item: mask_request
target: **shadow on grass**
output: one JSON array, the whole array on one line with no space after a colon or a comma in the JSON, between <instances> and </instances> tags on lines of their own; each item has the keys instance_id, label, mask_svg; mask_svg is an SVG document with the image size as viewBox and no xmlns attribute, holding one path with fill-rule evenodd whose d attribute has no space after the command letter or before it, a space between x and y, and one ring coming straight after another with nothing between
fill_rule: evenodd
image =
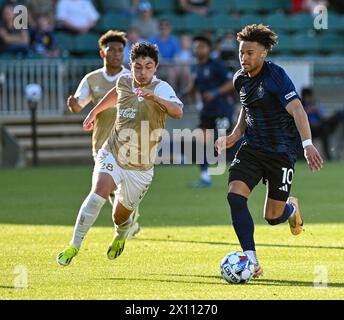
<instances>
[{"instance_id":1,"label":"shadow on grass","mask_svg":"<svg viewBox=\"0 0 344 320\"><path fill-rule=\"evenodd\" d=\"M133 281L158 282L165 283L188 284L213 285L226 286L230 285L223 280L220 276L194 275L170 274L150 274L153 275L160 276L192 278L213 279L219 281L202 281L188 280L166 279L154 279L132 278L122 278L118 277L110 278L102 278L96 280L119 281ZM284 286L307 287L313 287L317 290L319 288L314 285L314 282L308 281L288 280L284 280L268 279L260 278L255 280L251 280L248 285L265 286ZM328 287L344 288L344 283L333 283L329 282Z\"/></svg>"},{"instance_id":2,"label":"shadow on grass","mask_svg":"<svg viewBox=\"0 0 344 320\"><path fill-rule=\"evenodd\" d=\"M162 239L137 238L136 238L132 240L139 241L144 241L165 242L181 243L198 244L219 245L234 246L238 246L238 243L219 242L201 241L190 240ZM305 249L303 248L316 249L344 250L344 247L336 246L326 246L304 245L298 245L276 244L269 244L257 243L256 246L261 247L267 247L288 248L298 248Z\"/></svg>"}]
</instances>

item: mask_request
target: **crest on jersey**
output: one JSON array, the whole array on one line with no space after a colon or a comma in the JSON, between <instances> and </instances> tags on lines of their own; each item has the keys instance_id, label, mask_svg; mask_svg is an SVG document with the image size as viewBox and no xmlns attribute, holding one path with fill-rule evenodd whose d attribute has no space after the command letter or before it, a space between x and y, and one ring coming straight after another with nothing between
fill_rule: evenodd
<instances>
[{"instance_id":1,"label":"crest on jersey","mask_svg":"<svg viewBox=\"0 0 344 320\"><path fill-rule=\"evenodd\" d=\"M261 81L260 84L257 90L257 94L259 98L262 98L264 95L264 89Z\"/></svg>"}]
</instances>

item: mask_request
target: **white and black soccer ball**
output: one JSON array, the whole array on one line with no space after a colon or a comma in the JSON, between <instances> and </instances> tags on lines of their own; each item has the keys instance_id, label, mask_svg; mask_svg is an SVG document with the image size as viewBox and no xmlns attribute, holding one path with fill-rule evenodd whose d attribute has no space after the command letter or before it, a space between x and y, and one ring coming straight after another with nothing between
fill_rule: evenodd
<instances>
[{"instance_id":1,"label":"white and black soccer ball","mask_svg":"<svg viewBox=\"0 0 344 320\"><path fill-rule=\"evenodd\" d=\"M221 262L220 268L222 276L227 282L237 284L242 283L246 283L252 278L254 271L254 264L248 257L245 253L241 252L230 252L225 256Z\"/></svg>"}]
</instances>

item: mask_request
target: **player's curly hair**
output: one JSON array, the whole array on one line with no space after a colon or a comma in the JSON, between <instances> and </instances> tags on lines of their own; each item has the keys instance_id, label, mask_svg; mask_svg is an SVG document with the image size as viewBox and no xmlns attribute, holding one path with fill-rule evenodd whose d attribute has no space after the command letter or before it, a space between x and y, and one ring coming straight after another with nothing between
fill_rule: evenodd
<instances>
[{"instance_id":1,"label":"player's curly hair","mask_svg":"<svg viewBox=\"0 0 344 320\"><path fill-rule=\"evenodd\" d=\"M248 25L239 32L237 34L237 39L239 42L242 41L249 41L256 42L264 46L269 51L271 50L273 46L277 44L277 39L278 37L276 33L272 31L269 27L262 24L251 24L253 25Z\"/></svg>"},{"instance_id":2,"label":"player's curly hair","mask_svg":"<svg viewBox=\"0 0 344 320\"><path fill-rule=\"evenodd\" d=\"M149 57L154 60L155 63L158 64L159 56L159 51L157 46L158 45L145 42L141 42L143 43L137 43L132 45L130 53L130 61L132 62L136 59L140 57Z\"/></svg>"},{"instance_id":3,"label":"player's curly hair","mask_svg":"<svg viewBox=\"0 0 344 320\"><path fill-rule=\"evenodd\" d=\"M119 42L123 44L123 46L125 46L127 42L126 33L124 32L119 31L109 30L99 38L98 42L100 49L104 49L110 41L111 42Z\"/></svg>"}]
</instances>

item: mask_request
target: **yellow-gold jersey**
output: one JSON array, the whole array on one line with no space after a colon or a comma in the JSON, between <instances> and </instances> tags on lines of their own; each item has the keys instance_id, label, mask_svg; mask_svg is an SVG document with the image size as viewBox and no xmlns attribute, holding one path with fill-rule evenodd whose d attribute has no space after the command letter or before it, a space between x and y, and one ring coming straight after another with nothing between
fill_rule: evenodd
<instances>
[{"instance_id":1,"label":"yellow-gold jersey","mask_svg":"<svg viewBox=\"0 0 344 320\"><path fill-rule=\"evenodd\" d=\"M117 80L121 75L130 73L129 70L122 66L122 69L115 76L110 76L106 73L104 68L96 70L87 74L80 83L74 97L78 98L79 106L84 107L91 102L95 105L105 96L107 92L115 86ZM117 111L115 107L108 109L98 114L94 124L94 127L92 137L92 151L94 157L109 136L116 119Z\"/></svg>"},{"instance_id":2,"label":"yellow-gold jersey","mask_svg":"<svg viewBox=\"0 0 344 320\"><path fill-rule=\"evenodd\" d=\"M105 146L114 156L117 162L122 168L132 170L148 170L153 167L156 156L156 150L161 138L162 131L165 127L167 113L165 108L156 102L142 97L138 97L135 93L134 81L131 74L119 77L116 86L116 90L118 95L117 110L117 115L115 125ZM159 79L154 76L150 84L146 85L144 89L153 93L157 96L174 103L183 109L183 104L176 95L172 87L166 82Z\"/></svg>"}]
</instances>

